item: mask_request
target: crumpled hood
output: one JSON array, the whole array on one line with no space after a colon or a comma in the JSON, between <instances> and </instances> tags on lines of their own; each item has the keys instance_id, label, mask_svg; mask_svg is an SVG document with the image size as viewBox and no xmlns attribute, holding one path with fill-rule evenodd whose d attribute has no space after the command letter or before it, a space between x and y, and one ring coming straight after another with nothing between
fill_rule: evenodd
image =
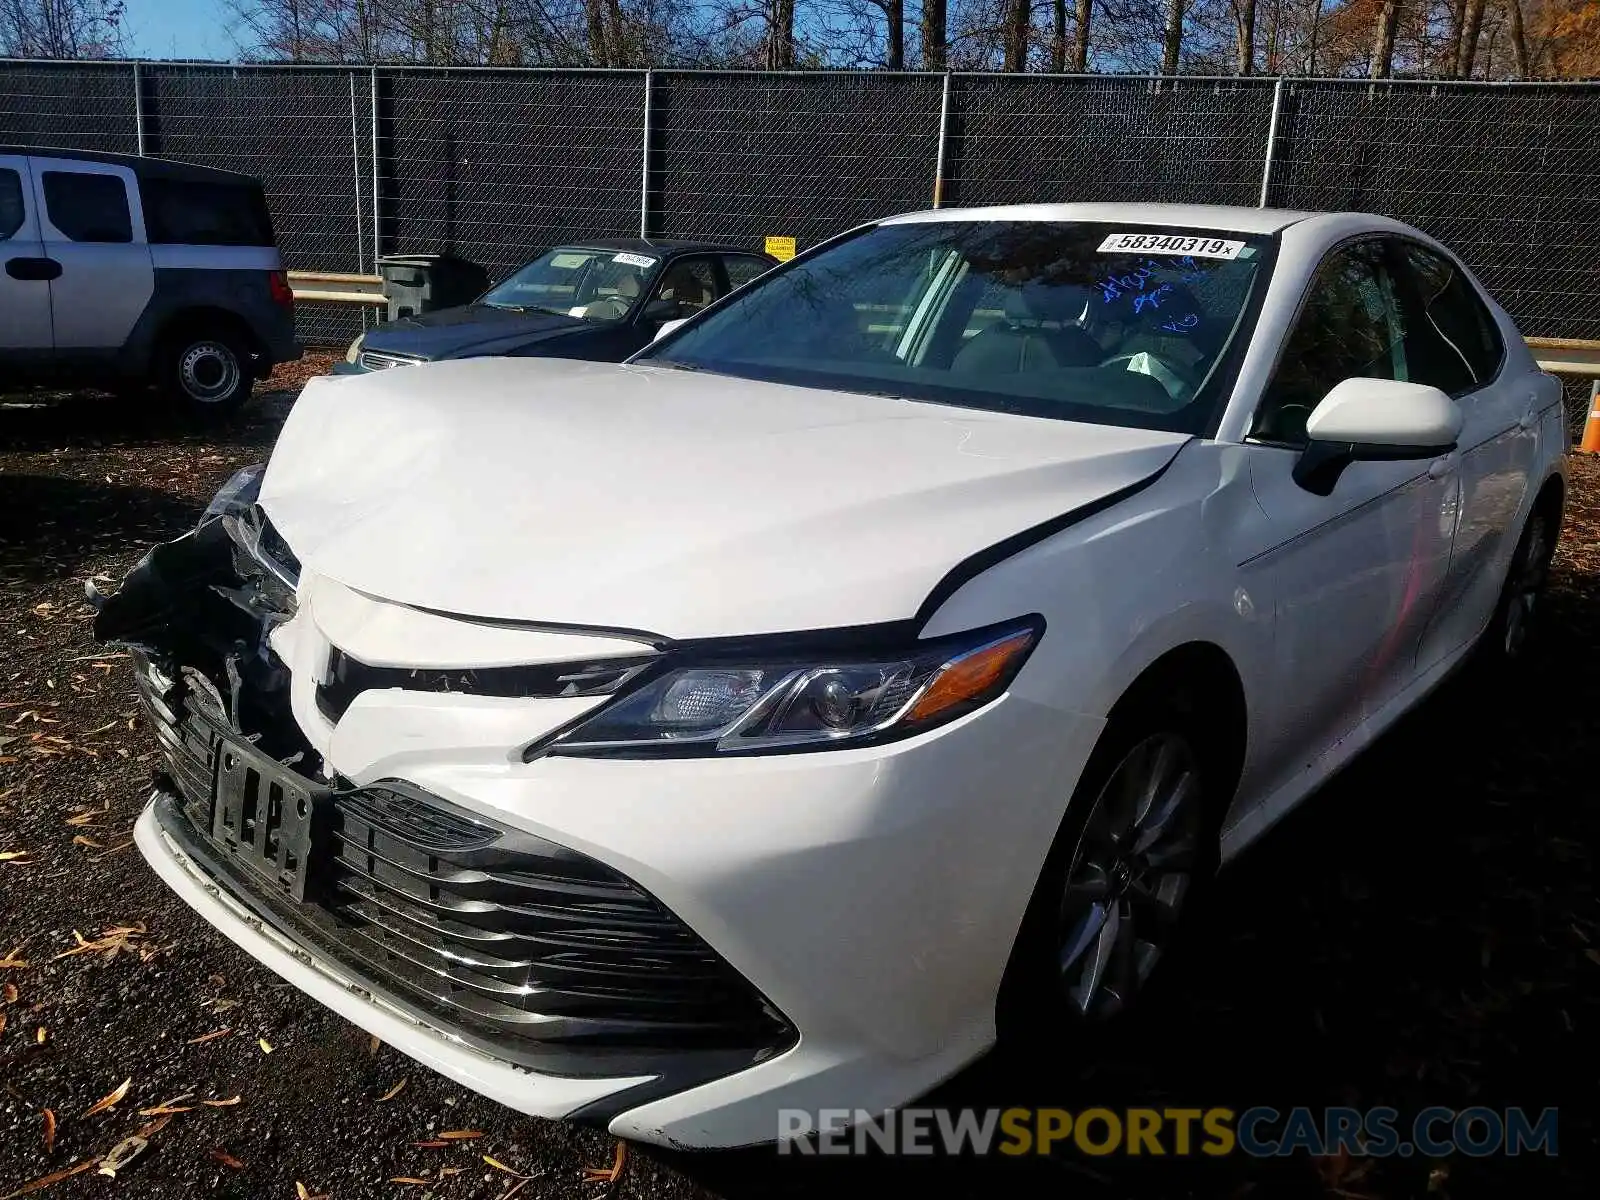
<instances>
[{"instance_id":1,"label":"crumpled hood","mask_svg":"<svg viewBox=\"0 0 1600 1200\"><path fill-rule=\"evenodd\" d=\"M908 619L949 570L977 551L1151 476L1169 462L1187 438L1176 434L1030 418L652 367L530 359L473 359L337 379L313 379L296 403L267 467L259 502L305 567L375 597L460 615L641 630L677 639L817 629Z\"/></svg>"}]
</instances>

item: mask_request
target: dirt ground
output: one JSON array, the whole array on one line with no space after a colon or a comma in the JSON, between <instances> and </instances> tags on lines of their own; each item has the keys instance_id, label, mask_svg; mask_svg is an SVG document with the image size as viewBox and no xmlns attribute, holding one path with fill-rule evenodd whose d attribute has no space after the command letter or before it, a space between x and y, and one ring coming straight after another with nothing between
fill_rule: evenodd
<instances>
[{"instance_id":1,"label":"dirt ground","mask_svg":"<svg viewBox=\"0 0 1600 1200\"><path fill-rule=\"evenodd\" d=\"M263 459L299 382L293 371L269 380L245 419L223 431L180 430L168 419L87 397L0 409L0 1197L78 1166L78 1173L39 1188L46 1197L367 1198L889 1196L912 1186L967 1196L1547 1197L1593 1193L1600 1019L1600 914L1595 898L1600 692L1600 466L1579 459L1542 640L1519 692L1494 692L1469 677L1452 683L1228 872L1181 984L1142 1020L1063 1062L990 1058L942 1089L933 1103L982 1106L1353 1105L1561 1108L1559 1157L1412 1159L1090 1159L1073 1152L1031 1159L854 1161L779 1159L770 1152L692 1156L631 1149L618 1181L586 1181L585 1169L613 1163L613 1139L519 1116L455 1087L298 996L171 898L128 841L155 763L154 742L136 714L125 661L92 643L84 580L114 583L152 543L180 534L235 467ZM93 1164L140 1131L148 1146L108 1179Z\"/></svg>"}]
</instances>

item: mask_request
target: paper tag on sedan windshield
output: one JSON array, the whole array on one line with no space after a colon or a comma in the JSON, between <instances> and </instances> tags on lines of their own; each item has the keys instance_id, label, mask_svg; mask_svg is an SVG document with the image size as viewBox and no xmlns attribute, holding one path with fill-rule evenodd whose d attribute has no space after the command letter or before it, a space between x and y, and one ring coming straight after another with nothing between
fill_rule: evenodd
<instances>
[{"instance_id":1,"label":"paper tag on sedan windshield","mask_svg":"<svg viewBox=\"0 0 1600 1200\"><path fill-rule=\"evenodd\" d=\"M649 257L625 252L616 254L612 261L648 270L656 264L656 260Z\"/></svg>"},{"instance_id":2,"label":"paper tag on sedan windshield","mask_svg":"<svg viewBox=\"0 0 1600 1200\"><path fill-rule=\"evenodd\" d=\"M1121 233L1108 236L1098 247L1100 253L1134 253L1187 255L1199 258L1236 259L1245 245L1244 241L1180 234L1157 234Z\"/></svg>"}]
</instances>

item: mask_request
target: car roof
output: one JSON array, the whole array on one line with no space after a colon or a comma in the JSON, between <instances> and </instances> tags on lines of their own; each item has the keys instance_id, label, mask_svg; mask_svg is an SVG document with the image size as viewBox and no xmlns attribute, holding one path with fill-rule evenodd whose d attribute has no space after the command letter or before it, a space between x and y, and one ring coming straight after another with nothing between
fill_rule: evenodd
<instances>
[{"instance_id":1,"label":"car roof","mask_svg":"<svg viewBox=\"0 0 1600 1200\"><path fill-rule=\"evenodd\" d=\"M241 184L260 186L260 180L248 174L160 158L62 147L18 146L0 144L0 155L33 157L106 163L126 167L138 177Z\"/></svg>"},{"instance_id":2,"label":"car roof","mask_svg":"<svg viewBox=\"0 0 1600 1200\"><path fill-rule=\"evenodd\" d=\"M761 251L733 244L690 239L638 238L601 238L597 239L577 239L555 244L572 248L649 253L667 256L690 252L709 252L751 254L761 257L769 257Z\"/></svg>"},{"instance_id":3,"label":"car roof","mask_svg":"<svg viewBox=\"0 0 1600 1200\"><path fill-rule=\"evenodd\" d=\"M1145 203L1065 203L1061 204L1033 204L929 210L902 214L886 219L882 224L897 224L954 221L1073 221L1155 225L1272 235L1298 222L1322 215L1310 212L1251 207Z\"/></svg>"}]
</instances>

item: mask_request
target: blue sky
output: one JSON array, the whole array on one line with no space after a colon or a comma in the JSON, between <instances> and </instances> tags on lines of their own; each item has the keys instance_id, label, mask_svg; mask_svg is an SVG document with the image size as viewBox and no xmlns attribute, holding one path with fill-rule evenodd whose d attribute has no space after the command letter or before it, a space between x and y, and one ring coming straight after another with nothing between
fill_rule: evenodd
<instances>
[{"instance_id":1,"label":"blue sky","mask_svg":"<svg viewBox=\"0 0 1600 1200\"><path fill-rule=\"evenodd\" d=\"M144 58L184 58L233 59L237 52L229 28L231 17L222 0L128 0L126 17L131 54Z\"/></svg>"}]
</instances>

